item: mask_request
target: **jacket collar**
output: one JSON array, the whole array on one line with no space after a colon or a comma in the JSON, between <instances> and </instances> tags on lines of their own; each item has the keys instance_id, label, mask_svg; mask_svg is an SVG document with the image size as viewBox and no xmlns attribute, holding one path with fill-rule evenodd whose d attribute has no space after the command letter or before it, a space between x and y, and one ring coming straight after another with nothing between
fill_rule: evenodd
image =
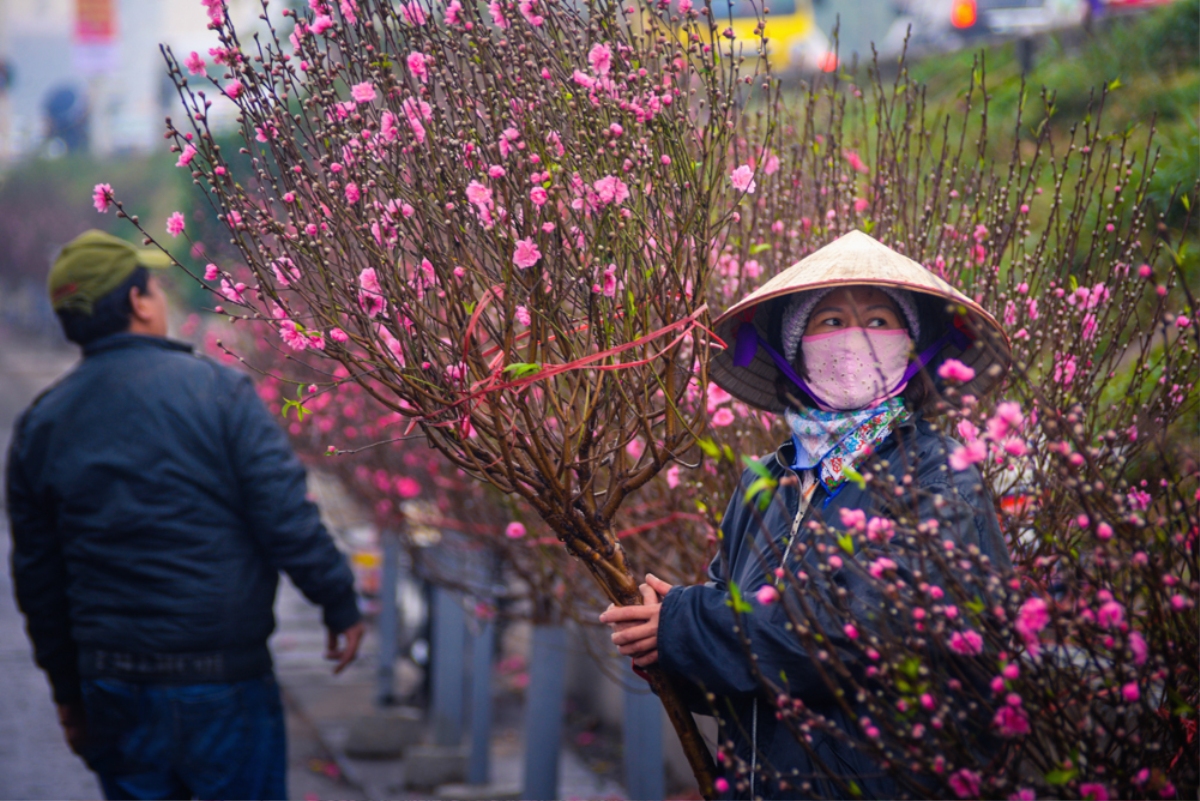
<instances>
[{"instance_id":1,"label":"jacket collar","mask_svg":"<svg viewBox=\"0 0 1200 801\"><path fill-rule=\"evenodd\" d=\"M782 475L788 472L793 472L791 465L795 463L796 457L796 447L794 438L790 437L778 447L774 453L775 468ZM880 449L895 442L895 430L911 430L915 431L923 420L923 412L917 411L911 414L908 419L896 425L892 432L879 443Z\"/></svg>"},{"instance_id":2,"label":"jacket collar","mask_svg":"<svg viewBox=\"0 0 1200 801\"><path fill-rule=\"evenodd\" d=\"M85 358L104 352L130 348L153 348L190 353L193 353L193 346L189 344L162 337L150 336L123 332L98 339L83 346L83 354Z\"/></svg>"}]
</instances>

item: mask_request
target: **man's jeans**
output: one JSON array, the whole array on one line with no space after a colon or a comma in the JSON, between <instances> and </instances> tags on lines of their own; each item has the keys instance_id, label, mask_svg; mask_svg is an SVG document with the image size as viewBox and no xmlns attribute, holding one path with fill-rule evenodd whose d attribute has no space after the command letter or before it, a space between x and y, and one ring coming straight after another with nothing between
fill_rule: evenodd
<instances>
[{"instance_id":1,"label":"man's jeans","mask_svg":"<svg viewBox=\"0 0 1200 801\"><path fill-rule=\"evenodd\" d=\"M178 685L139 683L108 679L85 679L82 684L87 718L88 743L85 761L98 775L108 799L172 799L179 798L286 799L286 750L285 727L278 685L272 674L255 679L231 683Z\"/></svg>"}]
</instances>

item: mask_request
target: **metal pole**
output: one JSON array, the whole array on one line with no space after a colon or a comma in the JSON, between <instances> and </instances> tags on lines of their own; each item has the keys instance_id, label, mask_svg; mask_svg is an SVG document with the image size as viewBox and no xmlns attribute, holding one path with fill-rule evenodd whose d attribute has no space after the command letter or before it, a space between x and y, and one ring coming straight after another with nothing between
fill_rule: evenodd
<instances>
[{"instance_id":1,"label":"metal pole","mask_svg":"<svg viewBox=\"0 0 1200 801\"><path fill-rule=\"evenodd\" d=\"M534 625L525 716L525 768L523 798L533 801L551 801L557 797L558 775L565 693L566 633L562 626Z\"/></svg>"},{"instance_id":2,"label":"metal pole","mask_svg":"<svg viewBox=\"0 0 1200 801\"><path fill-rule=\"evenodd\" d=\"M628 670L624 682L624 770L626 791L629 799L665 799L665 782L662 739L662 707L658 700L649 690L646 682Z\"/></svg>"},{"instance_id":3,"label":"metal pole","mask_svg":"<svg viewBox=\"0 0 1200 801\"><path fill-rule=\"evenodd\" d=\"M472 648L471 713L470 733L471 743L467 780L470 785L486 785L489 780L489 764L492 721L492 657L494 648L495 630L494 622L490 619L482 622L481 630L473 637Z\"/></svg>"},{"instance_id":4,"label":"metal pole","mask_svg":"<svg viewBox=\"0 0 1200 801\"><path fill-rule=\"evenodd\" d=\"M463 733L464 658L466 627L464 614L458 595L446 589L437 586L434 590L435 597L432 642L432 696L431 713L435 746L459 746Z\"/></svg>"},{"instance_id":5,"label":"metal pole","mask_svg":"<svg viewBox=\"0 0 1200 801\"><path fill-rule=\"evenodd\" d=\"M396 703L394 681L398 642L397 584L399 577L399 566L400 544L396 532L385 528L380 535L382 545L383 559L380 582L380 600L381 606L378 625L380 642L377 672L377 689L376 702L381 706L390 706Z\"/></svg>"}]
</instances>

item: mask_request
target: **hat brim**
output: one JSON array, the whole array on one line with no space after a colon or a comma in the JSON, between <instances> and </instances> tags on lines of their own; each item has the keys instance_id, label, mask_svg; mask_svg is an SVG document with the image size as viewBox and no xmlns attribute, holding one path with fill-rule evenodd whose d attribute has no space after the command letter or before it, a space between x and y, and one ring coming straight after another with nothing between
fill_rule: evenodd
<instances>
[{"instance_id":1,"label":"hat brim","mask_svg":"<svg viewBox=\"0 0 1200 801\"><path fill-rule=\"evenodd\" d=\"M983 397L1002 381L1012 363L1011 346L1006 333L996 320L977 303L915 261L887 247L860 231L852 231L784 270L717 318L712 330L728 347L714 350L709 363L710 378L736 398L759 409L778 413L786 409L776 393L776 382L781 373L768 353L760 346L747 366L733 365L736 331L742 324L753 324L762 341L769 341L768 301L795 293L820 288L857 285L886 285L943 299L956 327L971 341L965 349L948 343L937 358L958 360L975 371L975 377L960 388L960 393Z\"/></svg>"}]
</instances>

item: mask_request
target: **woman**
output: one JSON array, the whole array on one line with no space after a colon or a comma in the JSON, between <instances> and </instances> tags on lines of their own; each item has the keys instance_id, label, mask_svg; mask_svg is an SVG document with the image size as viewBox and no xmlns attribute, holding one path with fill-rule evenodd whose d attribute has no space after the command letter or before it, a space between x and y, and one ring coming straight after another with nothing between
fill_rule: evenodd
<instances>
[{"instance_id":1,"label":"woman","mask_svg":"<svg viewBox=\"0 0 1200 801\"><path fill-rule=\"evenodd\" d=\"M840 797L859 791L862 797L892 798L904 790L882 767L843 740L815 729L810 753L780 721L753 668L772 681L786 681L788 693L844 731L855 731L859 710L849 719L793 629L785 604L793 603L752 604L752 611L735 618L731 584L745 597L775 580L781 557L788 571L804 571L826 596L840 589L858 630L874 628L886 601L859 568L820 569L816 549L804 547L814 521L839 534L858 513L892 519L915 510L918 521L939 520L938 538L975 546L1001 570L1010 566L992 502L974 468L952 471L947 460L953 445L925 416L941 399L935 368L950 357L974 367L976 377L960 388L962 394L982 395L999 382L1012 359L1006 337L994 319L969 298L906 257L856 230L790 267L726 312L714 325L719 336L736 344L713 357L710 374L719 385L748 404L785 415L793 436L759 464L780 484L766 510L746 500L746 490L761 472L747 470L723 517L721 547L704 585L673 587L648 574L643 606L608 609L600 618L614 628L613 642L640 667L658 661L690 698L694 712L717 715L723 744L732 741L733 759L725 763L732 798ZM903 490L900 497L884 498L851 477L888 472ZM818 604L809 606L834 647L849 646L842 624ZM911 578L916 558L897 537L889 546L900 578ZM858 649L840 648L844 659L854 660ZM755 664L747 656L742 637L749 641Z\"/></svg>"}]
</instances>

